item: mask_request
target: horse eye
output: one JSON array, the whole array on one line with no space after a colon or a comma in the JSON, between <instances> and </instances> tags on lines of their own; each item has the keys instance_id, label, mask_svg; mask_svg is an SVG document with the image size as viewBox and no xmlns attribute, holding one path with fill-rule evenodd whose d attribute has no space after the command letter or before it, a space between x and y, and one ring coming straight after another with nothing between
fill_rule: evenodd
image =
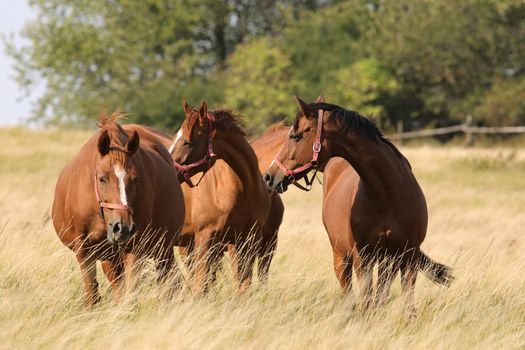
<instances>
[{"instance_id":1,"label":"horse eye","mask_svg":"<svg viewBox=\"0 0 525 350\"><path fill-rule=\"evenodd\" d=\"M107 182L107 178L104 176L100 176L99 178L99 182L105 184Z\"/></svg>"},{"instance_id":2,"label":"horse eye","mask_svg":"<svg viewBox=\"0 0 525 350\"><path fill-rule=\"evenodd\" d=\"M189 140L184 140L183 143L183 145L187 147L191 147L191 142L187 141Z\"/></svg>"},{"instance_id":3,"label":"horse eye","mask_svg":"<svg viewBox=\"0 0 525 350\"><path fill-rule=\"evenodd\" d=\"M291 136L290 134L290 139L292 139L292 140L297 142L298 141L302 138L302 135L300 134L292 134Z\"/></svg>"}]
</instances>

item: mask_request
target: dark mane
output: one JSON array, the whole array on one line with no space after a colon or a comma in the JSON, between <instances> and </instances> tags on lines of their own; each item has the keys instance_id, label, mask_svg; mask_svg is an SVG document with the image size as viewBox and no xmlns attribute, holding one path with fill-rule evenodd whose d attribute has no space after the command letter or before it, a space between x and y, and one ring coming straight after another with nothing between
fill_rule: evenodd
<instances>
[{"instance_id":1,"label":"dark mane","mask_svg":"<svg viewBox=\"0 0 525 350\"><path fill-rule=\"evenodd\" d=\"M325 103L312 103L308 105L311 109L316 111L320 109L331 112L330 117L336 124L337 129L344 133L351 132L355 134L364 136L376 142L382 142L389 146L399 158L405 161L410 169L411 166L407 159L403 156L396 146L389 140L385 138L381 130L377 126L373 119L364 116L355 111L346 109L336 105ZM298 112L294 121L294 129L297 129L299 120L302 114L301 112Z\"/></svg>"},{"instance_id":2,"label":"dark mane","mask_svg":"<svg viewBox=\"0 0 525 350\"><path fill-rule=\"evenodd\" d=\"M213 126L215 130L232 130L241 134L245 136L245 132L242 129L242 123L239 116L233 114L230 110L224 109L219 109L212 111L208 111L208 114L213 117ZM194 108L192 113L188 116L185 124L187 129L192 130L194 125L198 124L199 116L199 111Z\"/></svg>"},{"instance_id":3,"label":"dark mane","mask_svg":"<svg viewBox=\"0 0 525 350\"><path fill-rule=\"evenodd\" d=\"M232 111L225 109L219 109L208 112L214 117L213 125L216 130L232 130L241 134L245 136L245 132L242 129L242 122L239 116L232 113Z\"/></svg>"}]
</instances>

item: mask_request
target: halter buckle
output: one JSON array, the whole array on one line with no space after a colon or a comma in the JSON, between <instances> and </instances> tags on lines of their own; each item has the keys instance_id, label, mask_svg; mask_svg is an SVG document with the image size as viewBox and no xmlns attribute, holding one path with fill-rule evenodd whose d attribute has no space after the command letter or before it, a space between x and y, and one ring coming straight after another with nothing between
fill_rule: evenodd
<instances>
[{"instance_id":1,"label":"halter buckle","mask_svg":"<svg viewBox=\"0 0 525 350\"><path fill-rule=\"evenodd\" d=\"M312 147L313 151L314 152L318 153L320 152L322 147L321 142L317 141L315 142L314 142Z\"/></svg>"}]
</instances>

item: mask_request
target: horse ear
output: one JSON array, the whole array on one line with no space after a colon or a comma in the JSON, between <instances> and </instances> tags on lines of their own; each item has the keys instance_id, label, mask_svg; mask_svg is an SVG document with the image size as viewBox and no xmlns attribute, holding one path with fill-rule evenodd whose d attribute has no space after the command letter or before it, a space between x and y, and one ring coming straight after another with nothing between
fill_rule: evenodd
<instances>
[{"instance_id":1,"label":"horse ear","mask_svg":"<svg viewBox=\"0 0 525 350\"><path fill-rule=\"evenodd\" d=\"M104 156L108 154L110 150L110 146L111 140L109 134L107 130L104 130L100 135L98 141L98 150L100 154Z\"/></svg>"},{"instance_id":2,"label":"horse ear","mask_svg":"<svg viewBox=\"0 0 525 350\"><path fill-rule=\"evenodd\" d=\"M139 148L140 140L139 133L138 135L137 131L134 131L132 135L129 138L127 143L125 147L127 153L130 155L134 154L138 149Z\"/></svg>"},{"instance_id":3,"label":"horse ear","mask_svg":"<svg viewBox=\"0 0 525 350\"><path fill-rule=\"evenodd\" d=\"M185 98L182 98L182 103L183 109L186 115L187 115L191 112L191 108L186 101Z\"/></svg>"},{"instance_id":4,"label":"horse ear","mask_svg":"<svg viewBox=\"0 0 525 350\"><path fill-rule=\"evenodd\" d=\"M323 95L319 95L315 102L316 103L324 103L324 99Z\"/></svg>"},{"instance_id":5,"label":"horse ear","mask_svg":"<svg viewBox=\"0 0 525 350\"><path fill-rule=\"evenodd\" d=\"M307 117L308 117L312 114L311 111L311 110L307 103L303 101L303 100L296 96L295 97L295 98L303 115Z\"/></svg>"},{"instance_id":6,"label":"horse ear","mask_svg":"<svg viewBox=\"0 0 525 350\"><path fill-rule=\"evenodd\" d=\"M204 100L203 100L200 107L199 108L199 121L201 126L204 126L207 118L207 113L208 109L207 102Z\"/></svg>"}]
</instances>

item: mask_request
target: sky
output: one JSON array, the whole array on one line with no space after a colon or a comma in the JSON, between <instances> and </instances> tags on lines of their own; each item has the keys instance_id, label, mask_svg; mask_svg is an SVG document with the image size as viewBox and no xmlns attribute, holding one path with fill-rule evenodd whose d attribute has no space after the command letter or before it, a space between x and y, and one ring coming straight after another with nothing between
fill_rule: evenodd
<instances>
[{"instance_id":1,"label":"sky","mask_svg":"<svg viewBox=\"0 0 525 350\"><path fill-rule=\"evenodd\" d=\"M18 86L14 79L13 61L6 55L4 45L2 40L0 40L0 126L20 124L30 116L31 106L31 101L35 99L35 95L29 98L25 98L20 101L20 97L22 97L22 91ZM35 15L32 9L28 5L26 0L0 0L0 34L1 36L19 32L27 21L33 19ZM21 42L18 38L17 42Z\"/></svg>"}]
</instances>

